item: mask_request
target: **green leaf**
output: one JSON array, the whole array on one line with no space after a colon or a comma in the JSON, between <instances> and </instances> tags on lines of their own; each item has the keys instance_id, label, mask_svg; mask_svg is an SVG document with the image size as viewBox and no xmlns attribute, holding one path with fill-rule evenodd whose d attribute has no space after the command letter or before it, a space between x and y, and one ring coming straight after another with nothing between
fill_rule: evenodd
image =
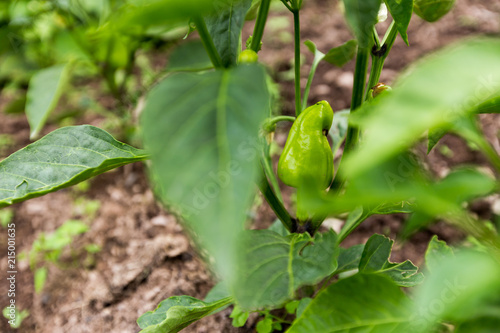
<instances>
[{"instance_id":1,"label":"green leaf","mask_svg":"<svg viewBox=\"0 0 500 333\"><path fill-rule=\"evenodd\" d=\"M360 205L353 210L350 212L346 221L339 234L339 241L341 242L358 226L369 216L365 214L363 214L363 209Z\"/></svg>"},{"instance_id":2,"label":"green leaf","mask_svg":"<svg viewBox=\"0 0 500 333\"><path fill-rule=\"evenodd\" d=\"M43 289L48 275L48 271L47 267L43 266L43 267L37 269L34 273L34 283L35 291L36 293L40 293Z\"/></svg>"},{"instance_id":3,"label":"green leaf","mask_svg":"<svg viewBox=\"0 0 500 333\"><path fill-rule=\"evenodd\" d=\"M229 317L232 318L232 326L235 327L243 327L248 319L249 315L249 312L243 311L242 310L238 305L235 305L232 312Z\"/></svg>"},{"instance_id":4,"label":"green leaf","mask_svg":"<svg viewBox=\"0 0 500 333\"><path fill-rule=\"evenodd\" d=\"M147 157L143 151L117 141L109 134L101 129L87 125L66 127L53 131L39 140L14 153L0 162L0 208L19 202L46 194L75 184L120 166L134 162L145 160Z\"/></svg>"},{"instance_id":5,"label":"green leaf","mask_svg":"<svg viewBox=\"0 0 500 333\"><path fill-rule=\"evenodd\" d=\"M412 16L413 10L414 5L413 0L384 0L385 3L394 20L399 33L407 45L409 45L407 32L410 21Z\"/></svg>"},{"instance_id":6,"label":"green leaf","mask_svg":"<svg viewBox=\"0 0 500 333\"><path fill-rule=\"evenodd\" d=\"M431 151L437 144L447 133L448 129L442 128L430 128L428 134L427 154L429 154ZM447 125L446 128L448 127Z\"/></svg>"},{"instance_id":7,"label":"green leaf","mask_svg":"<svg viewBox=\"0 0 500 333\"><path fill-rule=\"evenodd\" d=\"M415 326L415 332L428 332L438 322L442 320L453 320L462 321L470 316L485 302L491 299L491 295L497 295L500 290L500 282L498 278L500 274L500 266L496 260L488 254L484 253L463 250L453 256L449 255L436 262L431 273L427 275L425 281L414 293L415 305L411 319Z\"/></svg>"},{"instance_id":8,"label":"green leaf","mask_svg":"<svg viewBox=\"0 0 500 333\"><path fill-rule=\"evenodd\" d=\"M412 332L406 329L409 325L408 320L410 313L410 302L406 295L386 277L371 275L356 274L331 285L315 297L286 333L317 333L384 332Z\"/></svg>"},{"instance_id":9,"label":"green leaf","mask_svg":"<svg viewBox=\"0 0 500 333\"><path fill-rule=\"evenodd\" d=\"M495 95L497 96L492 97L481 103L476 107L476 112L479 113L500 113L500 95Z\"/></svg>"},{"instance_id":10,"label":"green leaf","mask_svg":"<svg viewBox=\"0 0 500 333\"><path fill-rule=\"evenodd\" d=\"M451 248L443 241L438 240L437 235L434 235L429 243L428 247L425 254L425 261L427 269L431 272L439 267L440 263L449 258L453 258L453 252Z\"/></svg>"},{"instance_id":11,"label":"green leaf","mask_svg":"<svg viewBox=\"0 0 500 333\"><path fill-rule=\"evenodd\" d=\"M341 247L338 259L338 266L335 274L337 274L348 271L358 269L359 265L364 249L364 244L359 244L350 247L346 249Z\"/></svg>"},{"instance_id":12,"label":"green leaf","mask_svg":"<svg viewBox=\"0 0 500 333\"><path fill-rule=\"evenodd\" d=\"M286 301L294 298L296 289L302 286L316 283L325 277L334 272L337 266L338 247L336 245L337 237L333 230L323 234L319 233L313 238L307 234L295 234L285 237L268 230L253 230L246 232L242 244L242 249L246 252L241 260L241 269L239 281L235 288L235 297L240 305L245 309L271 308L283 305Z\"/></svg>"},{"instance_id":13,"label":"green leaf","mask_svg":"<svg viewBox=\"0 0 500 333\"><path fill-rule=\"evenodd\" d=\"M311 66L310 72L308 76L308 80L305 87L303 96L302 107L303 111L307 106L307 104L310 90L315 73L319 64L323 59L325 55L320 51L318 50L316 46L312 41L308 40L307 39L304 43L310 51L314 56L313 62Z\"/></svg>"},{"instance_id":14,"label":"green leaf","mask_svg":"<svg viewBox=\"0 0 500 333\"><path fill-rule=\"evenodd\" d=\"M120 7L119 11L113 17L115 26L128 32L141 31L148 27L168 27L168 25L174 23L185 22L192 17L206 15L213 12L217 3L211 0L150 0L146 1L142 0L132 0L127 2L124 6Z\"/></svg>"},{"instance_id":15,"label":"green leaf","mask_svg":"<svg viewBox=\"0 0 500 333\"><path fill-rule=\"evenodd\" d=\"M357 46L357 40L350 40L340 46L330 49L323 59L329 63L338 67L342 67L354 58L356 54Z\"/></svg>"},{"instance_id":16,"label":"green leaf","mask_svg":"<svg viewBox=\"0 0 500 333\"><path fill-rule=\"evenodd\" d=\"M63 91L67 80L69 65L67 64L62 64L40 70L33 75L30 81L27 93L26 108L26 114L30 127L30 138L32 139L37 138L39 133L42 129L50 113L54 110Z\"/></svg>"},{"instance_id":17,"label":"green leaf","mask_svg":"<svg viewBox=\"0 0 500 333\"><path fill-rule=\"evenodd\" d=\"M455 0L415 0L414 9L415 13L423 19L429 22L434 22L438 20L448 13L452 8L455 3Z\"/></svg>"},{"instance_id":18,"label":"green leaf","mask_svg":"<svg viewBox=\"0 0 500 333\"><path fill-rule=\"evenodd\" d=\"M273 330L273 323L272 319L267 317L257 323L256 328L257 333L271 333Z\"/></svg>"},{"instance_id":19,"label":"green leaf","mask_svg":"<svg viewBox=\"0 0 500 333\"><path fill-rule=\"evenodd\" d=\"M313 299L309 297L305 297L301 299L299 304L297 308L296 315L297 318L301 316L304 311L309 305L312 301Z\"/></svg>"},{"instance_id":20,"label":"green leaf","mask_svg":"<svg viewBox=\"0 0 500 333\"><path fill-rule=\"evenodd\" d=\"M390 203L385 203L381 204L370 210L370 215L380 214L381 215L400 213L412 213L414 208L412 204L408 202L404 201L406 202Z\"/></svg>"},{"instance_id":21,"label":"green leaf","mask_svg":"<svg viewBox=\"0 0 500 333\"><path fill-rule=\"evenodd\" d=\"M423 277L422 273L417 273L418 268L408 260L402 263L392 263L388 261L391 253L392 247L394 242L388 238L381 235L375 234L369 239L365 245L359 265L359 271L365 274L371 274L375 273L384 275L392 279L398 286L407 287L415 286L423 281Z\"/></svg>"},{"instance_id":22,"label":"green leaf","mask_svg":"<svg viewBox=\"0 0 500 333\"><path fill-rule=\"evenodd\" d=\"M203 45L200 40L194 40L183 43L173 50L168 62L167 70L172 71L196 71L209 69L213 67L209 57L205 50Z\"/></svg>"},{"instance_id":23,"label":"green leaf","mask_svg":"<svg viewBox=\"0 0 500 333\"><path fill-rule=\"evenodd\" d=\"M466 322L459 325L453 333L494 333L498 332L498 328L500 327L500 317L480 317L482 318L477 318Z\"/></svg>"},{"instance_id":24,"label":"green leaf","mask_svg":"<svg viewBox=\"0 0 500 333\"><path fill-rule=\"evenodd\" d=\"M359 47L364 48L370 48L373 42L373 28L378 20L378 14L381 4L381 0L343 0L345 8L345 17L357 40Z\"/></svg>"},{"instance_id":25,"label":"green leaf","mask_svg":"<svg viewBox=\"0 0 500 333\"><path fill-rule=\"evenodd\" d=\"M151 180L164 203L181 213L197 243L212 256L221 278L231 284L234 268L238 234L243 230L247 210L251 206L255 191L254 180L258 170L257 158L260 147L258 131L269 110L269 97L264 68L256 64L235 67L231 69L198 74L192 73L175 73L159 83L148 95L142 119L144 141L152 157Z\"/></svg>"},{"instance_id":26,"label":"green leaf","mask_svg":"<svg viewBox=\"0 0 500 333\"><path fill-rule=\"evenodd\" d=\"M280 235L282 236L286 236L290 235L290 233L284 226L282 222L278 219L275 221L274 221L268 229L269 230L275 232Z\"/></svg>"},{"instance_id":27,"label":"green leaf","mask_svg":"<svg viewBox=\"0 0 500 333\"><path fill-rule=\"evenodd\" d=\"M210 314L216 310L231 303L233 298L228 297L218 301L208 303L189 296L174 296L162 301L154 311L149 311L139 317L137 321L142 333L173 333L178 332L192 323Z\"/></svg>"},{"instance_id":28,"label":"green leaf","mask_svg":"<svg viewBox=\"0 0 500 333\"><path fill-rule=\"evenodd\" d=\"M223 66L228 67L236 64L237 57L241 49L241 33L246 14L250 7L253 0L226 1L219 4L220 8L212 15L206 18L206 24L217 50L221 57Z\"/></svg>"},{"instance_id":29,"label":"green leaf","mask_svg":"<svg viewBox=\"0 0 500 333\"><path fill-rule=\"evenodd\" d=\"M445 125L466 114L476 104L500 88L500 67L495 65L500 51L500 41L491 39L478 39L447 49L420 63L394 85L392 93L375 99L373 103L365 103L356 113L356 117L351 117L353 122L361 126L365 134L363 142L357 152L347 158L345 169L347 178L354 178L361 173L371 169L415 143L428 129Z\"/></svg>"},{"instance_id":30,"label":"green leaf","mask_svg":"<svg viewBox=\"0 0 500 333\"><path fill-rule=\"evenodd\" d=\"M342 144L345 138L347 131L348 125L348 121L350 110L344 110L340 111L334 112L334 116L333 120L332 125L329 131L329 135L332 140L332 151L334 156Z\"/></svg>"}]
</instances>

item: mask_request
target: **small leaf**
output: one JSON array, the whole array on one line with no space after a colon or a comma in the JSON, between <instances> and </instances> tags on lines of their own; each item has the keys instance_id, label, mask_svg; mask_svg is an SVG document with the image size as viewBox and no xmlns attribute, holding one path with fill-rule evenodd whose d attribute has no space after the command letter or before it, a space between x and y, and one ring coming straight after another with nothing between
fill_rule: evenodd
<instances>
[{"instance_id":1,"label":"small leaf","mask_svg":"<svg viewBox=\"0 0 500 333\"><path fill-rule=\"evenodd\" d=\"M14 153L0 162L0 208L19 202L46 194L78 183L110 170L129 163L145 160L147 157L143 151L117 141L108 133L98 128L87 125L68 127L61 128L50 133L39 140Z\"/></svg>"},{"instance_id":2,"label":"small leaf","mask_svg":"<svg viewBox=\"0 0 500 333\"><path fill-rule=\"evenodd\" d=\"M434 22L438 20L448 13L452 9L454 4L455 4L455 0L415 0L414 7L415 13L423 19L429 22Z\"/></svg>"},{"instance_id":3,"label":"small leaf","mask_svg":"<svg viewBox=\"0 0 500 333\"><path fill-rule=\"evenodd\" d=\"M249 316L249 312L243 311L241 309L238 305L235 305L232 312L229 317L233 319L232 322L232 326L235 327L243 327L245 324Z\"/></svg>"},{"instance_id":4,"label":"small leaf","mask_svg":"<svg viewBox=\"0 0 500 333\"><path fill-rule=\"evenodd\" d=\"M431 151L442 138L447 134L447 130L445 128L441 127L442 128L433 128L429 129L428 136L427 153L428 155Z\"/></svg>"},{"instance_id":5,"label":"small leaf","mask_svg":"<svg viewBox=\"0 0 500 333\"><path fill-rule=\"evenodd\" d=\"M316 283L336 270L337 264L338 247L336 245L337 237L333 230L323 234L319 233L313 238L307 234L294 234L285 237L268 230L252 230L246 232L241 244L243 251L247 251L241 260L241 269L239 282L235 288L235 296L241 306L245 309L269 308L281 306L287 301L294 298L296 290L302 286Z\"/></svg>"},{"instance_id":6,"label":"small leaf","mask_svg":"<svg viewBox=\"0 0 500 333\"><path fill-rule=\"evenodd\" d=\"M286 303L285 307L286 311L290 314L294 314L295 313L298 306L300 302L299 300L293 300L295 301L291 301L287 303Z\"/></svg>"},{"instance_id":7,"label":"small leaf","mask_svg":"<svg viewBox=\"0 0 500 333\"><path fill-rule=\"evenodd\" d=\"M189 296L174 296L162 301L154 311L149 311L139 317L137 321L142 333L173 333L178 332L192 323L210 314L219 308L227 305L232 302L232 298L228 297L218 301L208 303Z\"/></svg>"},{"instance_id":8,"label":"small leaf","mask_svg":"<svg viewBox=\"0 0 500 333\"><path fill-rule=\"evenodd\" d=\"M256 328L257 333L271 333L273 330L273 322L271 318L265 317L267 318L265 318L257 323Z\"/></svg>"},{"instance_id":9,"label":"small leaf","mask_svg":"<svg viewBox=\"0 0 500 333\"><path fill-rule=\"evenodd\" d=\"M407 32L413 11L414 4L412 0L384 0L394 20L399 33L407 45L409 45Z\"/></svg>"},{"instance_id":10,"label":"small leaf","mask_svg":"<svg viewBox=\"0 0 500 333\"><path fill-rule=\"evenodd\" d=\"M422 273L417 273L418 268L415 266L408 260L402 263L393 263L389 262L390 253L392 249L393 241L381 235L375 234L369 239L365 245L359 265L359 271L365 274L382 274L388 276L399 286L408 287L414 286L421 283L423 279Z\"/></svg>"},{"instance_id":11,"label":"small leaf","mask_svg":"<svg viewBox=\"0 0 500 333\"><path fill-rule=\"evenodd\" d=\"M367 48L371 47L373 40L372 36L373 34L373 28L378 20L378 14L381 4L381 0L344 0L345 12L346 20L353 31L358 43L359 47L363 48Z\"/></svg>"},{"instance_id":12,"label":"small leaf","mask_svg":"<svg viewBox=\"0 0 500 333\"><path fill-rule=\"evenodd\" d=\"M405 294L387 278L382 276L357 274L331 285L316 296L289 329L286 333L321 333L378 332L408 332L410 312L411 303Z\"/></svg>"},{"instance_id":13,"label":"small leaf","mask_svg":"<svg viewBox=\"0 0 500 333\"><path fill-rule=\"evenodd\" d=\"M296 317L299 318L312 301L313 299L309 297L305 297L301 299L296 312Z\"/></svg>"},{"instance_id":14,"label":"small leaf","mask_svg":"<svg viewBox=\"0 0 500 333\"><path fill-rule=\"evenodd\" d=\"M340 46L330 49L323 59L329 63L338 67L342 67L346 64L353 59L356 54L357 46L357 40L350 40Z\"/></svg>"},{"instance_id":15,"label":"small leaf","mask_svg":"<svg viewBox=\"0 0 500 333\"><path fill-rule=\"evenodd\" d=\"M329 135L332 140L332 151L334 156L342 144L345 138L347 131L348 125L348 121L350 110L344 110L340 111L334 112L334 116L333 120L332 125L329 131Z\"/></svg>"},{"instance_id":16,"label":"small leaf","mask_svg":"<svg viewBox=\"0 0 500 333\"><path fill-rule=\"evenodd\" d=\"M48 270L47 267L43 266L43 267L36 269L35 273L34 274L34 281L35 291L36 293L40 293L43 289L45 285L47 278L48 274Z\"/></svg>"},{"instance_id":17,"label":"small leaf","mask_svg":"<svg viewBox=\"0 0 500 333\"><path fill-rule=\"evenodd\" d=\"M168 65L166 70L173 71L194 71L205 70L213 67L213 66L207 54L201 41L199 40L194 40L183 43L173 50L170 56Z\"/></svg>"},{"instance_id":18,"label":"small leaf","mask_svg":"<svg viewBox=\"0 0 500 333\"><path fill-rule=\"evenodd\" d=\"M438 236L434 235L429 243L427 250L425 254L425 262L428 270L431 272L439 267L440 263L447 259L453 257L453 252L451 248L444 241L438 240Z\"/></svg>"},{"instance_id":19,"label":"small leaf","mask_svg":"<svg viewBox=\"0 0 500 333\"><path fill-rule=\"evenodd\" d=\"M33 75L30 81L27 93L26 108L26 114L30 127L30 138L35 140L43 127L49 115L55 108L66 84L69 66L68 64L62 64L40 70Z\"/></svg>"},{"instance_id":20,"label":"small leaf","mask_svg":"<svg viewBox=\"0 0 500 333\"><path fill-rule=\"evenodd\" d=\"M226 1L218 4L220 7L214 14L206 18L207 27L213 40L215 46L220 55L224 67L228 67L236 64L237 57L241 49L241 33L246 14L250 7L253 0Z\"/></svg>"}]
</instances>

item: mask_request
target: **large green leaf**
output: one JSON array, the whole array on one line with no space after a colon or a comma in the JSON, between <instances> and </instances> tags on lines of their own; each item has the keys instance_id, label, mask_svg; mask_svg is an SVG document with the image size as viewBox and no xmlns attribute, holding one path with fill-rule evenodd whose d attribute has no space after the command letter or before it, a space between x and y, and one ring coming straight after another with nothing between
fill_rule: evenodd
<instances>
[{"instance_id":1,"label":"large green leaf","mask_svg":"<svg viewBox=\"0 0 500 333\"><path fill-rule=\"evenodd\" d=\"M335 271L337 264L338 249L336 245L337 235L332 231L323 234L319 233L313 238L308 234L294 234L287 236L282 236L270 230L256 230L246 232L242 244L242 251L246 251L241 261L241 268L239 281L234 290L236 299L241 307L245 309L271 308L281 305L288 300L293 298L298 287L309 284L314 284Z\"/></svg>"},{"instance_id":2,"label":"large green leaf","mask_svg":"<svg viewBox=\"0 0 500 333\"><path fill-rule=\"evenodd\" d=\"M414 293L415 305L411 319L415 326L415 332L427 332L438 322L442 320L456 320L460 322L476 314L476 309L481 309L481 305L490 300L492 295L497 295L500 290L500 282L498 278L500 274L500 264L489 254L464 250L454 255L442 256L441 260L435 262L431 273L427 274L425 281Z\"/></svg>"},{"instance_id":3,"label":"large green leaf","mask_svg":"<svg viewBox=\"0 0 500 333\"><path fill-rule=\"evenodd\" d=\"M411 305L409 300L403 292L388 279L382 276L357 274L331 285L326 289L318 294L289 329L286 333L346 333L357 332L376 333L399 332L412 332L408 330Z\"/></svg>"},{"instance_id":4,"label":"large green leaf","mask_svg":"<svg viewBox=\"0 0 500 333\"><path fill-rule=\"evenodd\" d=\"M497 333L499 329L500 325L500 318L498 315L495 317L484 317L476 318L470 321L465 322L458 326L454 333ZM497 309L496 309L498 314L498 307Z\"/></svg>"},{"instance_id":5,"label":"large green leaf","mask_svg":"<svg viewBox=\"0 0 500 333\"><path fill-rule=\"evenodd\" d=\"M36 138L43 127L51 111L55 108L62 93L67 80L68 70L68 64L62 64L43 69L35 73L30 80L27 93L26 110L26 114L30 127L30 136L32 139Z\"/></svg>"},{"instance_id":6,"label":"large green leaf","mask_svg":"<svg viewBox=\"0 0 500 333\"><path fill-rule=\"evenodd\" d=\"M144 141L152 159L151 179L163 201L172 208L180 212L196 240L215 260L216 267L222 278L230 284L233 271L237 236L243 229L243 225L255 191L254 181L258 168L256 157L260 148L258 136L259 126L268 114L269 98L264 67L255 64L199 74L193 73L179 73L171 75L157 85L148 96L142 119Z\"/></svg>"},{"instance_id":7,"label":"large green leaf","mask_svg":"<svg viewBox=\"0 0 500 333\"><path fill-rule=\"evenodd\" d=\"M246 14L251 5L252 1L250 0L246 0L232 1L224 0L217 11L206 19L206 24L214 42L214 44L221 57L222 63L225 68L235 64L239 53L241 49L241 32Z\"/></svg>"},{"instance_id":8,"label":"large green leaf","mask_svg":"<svg viewBox=\"0 0 500 333\"><path fill-rule=\"evenodd\" d=\"M206 316L211 314L219 308L229 305L233 301L230 296L220 300L208 303L189 296L174 296L162 301L154 311L147 312L138 318L137 322L140 328L142 333L175 333L180 331L194 322Z\"/></svg>"},{"instance_id":9,"label":"large green leaf","mask_svg":"<svg viewBox=\"0 0 500 333\"><path fill-rule=\"evenodd\" d=\"M147 158L143 151L117 141L108 133L98 128L87 125L66 127L53 131L39 140L14 153L0 162L0 207L2 207L36 197L73 185L107 171L132 162L141 161Z\"/></svg>"},{"instance_id":10,"label":"large green leaf","mask_svg":"<svg viewBox=\"0 0 500 333\"><path fill-rule=\"evenodd\" d=\"M407 31L413 12L414 0L384 0L395 22L398 31L407 45L409 44L408 39Z\"/></svg>"},{"instance_id":11,"label":"large green leaf","mask_svg":"<svg viewBox=\"0 0 500 333\"><path fill-rule=\"evenodd\" d=\"M409 287L419 284L423 281L423 277L422 273L417 273L418 269L410 260L400 263L392 263L388 261L391 253L392 247L394 242L386 237L381 235L375 234L366 242L359 264L359 271L365 274L382 274L392 279L398 286Z\"/></svg>"},{"instance_id":12,"label":"large green leaf","mask_svg":"<svg viewBox=\"0 0 500 333\"><path fill-rule=\"evenodd\" d=\"M377 22L379 9L381 5L381 0L344 0L345 12L345 17L355 36L358 42L359 47L364 48L370 47L373 42L373 27Z\"/></svg>"},{"instance_id":13,"label":"large green leaf","mask_svg":"<svg viewBox=\"0 0 500 333\"><path fill-rule=\"evenodd\" d=\"M365 103L357 113L358 117L356 123L361 126L366 134L360 149L346 160L345 173L351 178L374 167L413 144L429 129L451 123L487 97L500 87L500 68L497 63L500 52L500 41L493 39L480 39L450 48L420 63L394 85L392 93L380 96L372 103Z\"/></svg>"}]
</instances>

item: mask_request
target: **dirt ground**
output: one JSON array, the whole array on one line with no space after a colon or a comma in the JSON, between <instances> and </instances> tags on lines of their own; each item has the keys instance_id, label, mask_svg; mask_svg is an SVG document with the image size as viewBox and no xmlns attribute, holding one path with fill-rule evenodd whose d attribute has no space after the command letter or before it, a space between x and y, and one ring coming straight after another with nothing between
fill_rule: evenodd
<instances>
[{"instance_id":1,"label":"dirt ground","mask_svg":"<svg viewBox=\"0 0 500 333\"><path fill-rule=\"evenodd\" d=\"M33 275L26 262L18 263L17 286L17 306L30 312L18 332L60 333L103 332L120 333L139 332L136 320L144 312L154 309L161 300L176 295L188 295L202 299L215 283L174 217L158 205L147 183L143 165L133 164L102 175L91 181L89 190L67 189L13 206L16 229L17 252L27 251L41 232L50 233L69 219L81 219L89 222L90 230L76 239L72 246L78 257L75 264L74 253L63 253L65 268L49 265L48 281L40 294L34 294ZM453 11L440 21L432 24L413 17L409 32L409 48L399 37L382 73L381 81L389 85L399 72L416 60L432 51L459 40L480 35L498 35L500 31L500 0L459 0ZM291 60L293 52L291 15L285 11L274 12L267 26L260 60L270 66L273 76L280 84L283 112L291 115L293 108L293 83L290 79ZM319 49L324 52L352 38L338 9L338 0L305 0L302 18L302 38L314 41ZM349 107L354 64L352 62L340 69L324 63L319 66L310 96L310 101L328 100L336 111ZM417 149L431 171L437 175L443 175L455 164L480 163L488 167L486 160L457 137L447 136L429 156L425 156L423 146ZM428 241L434 233L442 239L455 243L464 237L461 233L439 222L428 230L420 232L404 244L396 243L393 260L410 259L420 265ZM390 216L375 216L363 223L345 242L346 246L365 242L373 233L381 233L394 238L407 216L399 214ZM0 101L0 134L11 134L15 141L0 153L1 158L29 143L28 123L23 115L8 115L2 112L5 102ZM183 332L209 333L218 332L255 332L255 317L251 317L245 328L232 328L230 316L230 308L186 328ZM500 118L495 115L482 116L483 129L494 146L500 151L497 133L500 128ZM253 223L258 227L268 226L275 218L269 207L265 204L256 208ZM6 251L2 251L0 263L0 304L5 305L7 285L4 275L7 270ZM492 216L491 200L473 204L472 209L484 219ZM93 217L87 221L81 201L97 200L101 204ZM87 244L98 244L101 249L93 261L87 260L81 249ZM77 122L100 126L105 119L94 115L80 117ZM312 59L304 45L301 50L305 56L302 72L305 79ZM286 128L280 127L276 139L282 145L286 138ZM0 249L7 249L7 232L0 232ZM8 327L6 320L0 320L0 332L16 332ZM244 39L252 32L252 23L248 23L244 31ZM57 128L51 124L46 131Z\"/></svg>"}]
</instances>

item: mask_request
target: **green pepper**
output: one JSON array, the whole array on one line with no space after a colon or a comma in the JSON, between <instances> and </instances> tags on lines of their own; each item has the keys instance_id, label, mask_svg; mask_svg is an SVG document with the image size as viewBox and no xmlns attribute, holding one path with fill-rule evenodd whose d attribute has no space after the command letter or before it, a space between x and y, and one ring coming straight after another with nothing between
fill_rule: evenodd
<instances>
[{"instance_id":1,"label":"green pepper","mask_svg":"<svg viewBox=\"0 0 500 333\"><path fill-rule=\"evenodd\" d=\"M449 12L452 8L456 0L415 0L414 5L414 10L416 14L426 21L430 22L434 22L438 20Z\"/></svg>"},{"instance_id":2,"label":"green pepper","mask_svg":"<svg viewBox=\"0 0 500 333\"><path fill-rule=\"evenodd\" d=\"M314 216L302 207L302 200L303 190L305 186L317 190L326 190L330 185L333 178L333 154L327 138L333 119L333 112L328 102L322 101L305 109L294 122L288 136L283 152L280 157L278 165L278 176L286 185L297 188L297 218L300 224L310 221Z\"/></svg>"}]
</instances>

